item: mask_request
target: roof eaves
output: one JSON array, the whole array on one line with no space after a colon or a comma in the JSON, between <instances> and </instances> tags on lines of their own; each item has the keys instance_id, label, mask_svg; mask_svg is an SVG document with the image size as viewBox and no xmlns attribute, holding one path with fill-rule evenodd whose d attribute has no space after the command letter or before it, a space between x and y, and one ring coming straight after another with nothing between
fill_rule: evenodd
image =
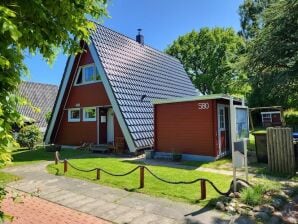
<instances>
[{"instance_id":1,"label":"roof eaves","mask_svg":"<svg viewBox=\"0 0 298 224\"><path fill-rule=\"evenodd\" d=\"M183 102L199 101L204 100L221 99L228 99L226 100L234 99L232 100L241 102L241 100L233 97L229 95L223 94L212 94L210 95L202 95L187 97L172 98L168 99L163 99L153 100L152 102L154 105L159 104L165 104Z\"/></svg>"}]
</instances>

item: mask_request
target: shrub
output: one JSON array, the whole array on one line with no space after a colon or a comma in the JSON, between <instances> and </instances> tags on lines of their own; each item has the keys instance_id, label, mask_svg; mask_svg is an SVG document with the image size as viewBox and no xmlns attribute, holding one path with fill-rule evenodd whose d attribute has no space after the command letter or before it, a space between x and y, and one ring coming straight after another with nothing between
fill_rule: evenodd
<instances>
[{"instance_id":1,"label":"shrub","mask_svg":"<svg viewBox=\"0 0 298 224\"><path fill-rule=\"evenodd\" d=\"M28 125L30 126L25 126L22 128L21 129L18 135L17 140L21 147L28 147L29 149L33 149L37 142L38 143L41 139L41 133L39 129L36 125Z\"/></svg>"},{"instance_id":2,"label":"shrub","mask_svg":"<svg viewBox=\"0 0 298 224\"><path fill-rule=\"evenodd\" d=\"M45 119L47 123L48 124L51 118L52 113L53 112L49 111L45 114Z\"/></svg>"},{"instance_id":3,"label":"shrub","mask_svg":"<svg viewBox=\"0 0 298 224\"><path fill-rule=\"evenodd\" d=\"M298 125L298 111L297 111L293 109L290 109L284 112L284 118L287 125Z\"/></svg>"}]
</instances>

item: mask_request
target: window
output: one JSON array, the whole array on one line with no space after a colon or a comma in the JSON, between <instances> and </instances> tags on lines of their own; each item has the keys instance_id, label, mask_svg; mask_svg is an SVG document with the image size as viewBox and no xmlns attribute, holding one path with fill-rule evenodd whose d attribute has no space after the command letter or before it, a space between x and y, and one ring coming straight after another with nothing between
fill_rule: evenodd
<instances>
[{"instance_id":1,"label":"window","mask_svg":"<svg viewBox=\"0 0 298 224\"><path fill-rule=\"evenodd\" d=\"M77 76L76 85L91 83L97 82L100 81L100 76L97 69L96 68L94 64L89 64L91 65L85 65L80 67Z\"/></svg>"},{"instance_id":2,"label":"window","mask_svg":"<svg viewBox=\"0 0 298 224\"><path fill-rule=\"evenodd\" d=\"M80 120L80 109L78 108L74 109L69 109L68 112L68 122L79 122Z\"/></svg>"},{"instance_id":3,"label":"window","mask_svg":"<svg viewBox=\"0 0 298 224\"><path fill-rule=\"evenodd\" d=\"M96 109L95 107L92 107L88 108L84 108L83 111L83 120L86 121L96 121Z\"/></svg>"},{"instance_id":4,"label":"window","mask_svg":"<svg viewBox=\"0 0 298 224\"><path fill-rule=\"evenodd\" d=\"M224 129L225 128L224 115L224 109L220 109L219 112L219 120L220 128Z\"/></svg>"},{"instance_id":5,"label":"window","mask_svg":"<svg viewBox=\"0 0 298 224\"><path fill-rule=\"evenodd\" d=\"M272 122L272 120L271 113L263 113L262 116L262 122Z\"/></svg>"}]
</instances>

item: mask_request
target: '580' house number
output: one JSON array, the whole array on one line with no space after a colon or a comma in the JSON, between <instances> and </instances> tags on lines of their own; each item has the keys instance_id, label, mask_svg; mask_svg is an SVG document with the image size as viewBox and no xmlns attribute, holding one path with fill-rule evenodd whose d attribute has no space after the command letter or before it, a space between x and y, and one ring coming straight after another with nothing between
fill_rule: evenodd
<instances>
[{"instance_id":1,"label":"'580' house number","mask_svg":"<svg viewBox=\"0 0 298 224\"><path fill-rule=\"evenodd\" d=\"M209 109L209 103L198 103L198 109L201 110L205 110Z\"/></svg>"}]
</instances>

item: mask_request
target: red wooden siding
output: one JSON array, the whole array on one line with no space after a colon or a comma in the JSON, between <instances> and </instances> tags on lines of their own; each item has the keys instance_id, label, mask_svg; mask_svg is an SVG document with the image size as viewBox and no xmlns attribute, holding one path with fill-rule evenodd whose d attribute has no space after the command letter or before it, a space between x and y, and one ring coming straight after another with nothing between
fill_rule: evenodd
<instances>
[{"instance_id":1,"label":"red wooden siding","mask_svg":"<svg viewBox=\"0 0 298 224\"><path fill-rule=\"evenodd\" d=\"M90 84L78 86L73 86L71 89L68 101L67 100L66 108L72 108L77 106L75 105L79 103L81 107L96 106L98 106L111 105L103 85L102 83L92 83L94 84Z\"/></svg>"},{"instance_id":2,"label":"red wooden siding","mask_svg":"<svg viewBox=\"0 0 298 224\"><path fill-rule=\"evenodd\" d=\"M97 121L82 121L83 111L81 110L81 122L68 122L68 108L82 107L103 106L111 105L102 82L76 86L72 85L74 84L78 67L87 64L93 63L93 60L87 47L86 50L81 56L77 54L63 98L62 102L55 124L53 133L51 137L51 141L57 144L70 145L80 145L85 142L97 144ZM96 119L99 119L99 143L101 144L106 143L107 135L107 127L106 123L100 123L100 116ZM121 129L117 122L115 122L114 135L117 136L123 136ZM106 109L104 109L102 113L106 114Z\"/></svg>"},{"instance_id":3,"label":"red wooden siding","mask_svg":"<svg viewBox=\"0 0 298 224\"><path fill-rule=\"evenodd\" d=\"M114 118L114 138L121 137L125 138L124 137L124 136L121 129L117 119L115 115Z\"/></svg>"},{"instance_id":4,"label":"red wooden siding","mask_svg":"<svg viewBox=\"0 0 298 224\"><path fill-rule=\"evenodd\" d=\"M80 145L83 143L97 143L97 127L96 129L97 122L68 122L67 119L67 111L63 114L63 116L60 128L58 132L57 137L55 142L56 144L69 145Z\"/></svg>"},{"instance_id":5,"label":"red wooden siding","mask_svg":"<svg viewBox=\"0 0 298 224\"><path fill-rule=\"evenodd\" d=\"M216 148L214 138L216 134L215 130L218 126L214 124L214 118L216 118L216 109L214 101L210 100L198 101L163 104L159 104L155 105L155 148L157 151L168 152L176 151L181 153L202 155L211 156L216 156ZM204 110L198 110L198 103L209 103L209 108Z\"/></svg>"}]
</instances>

